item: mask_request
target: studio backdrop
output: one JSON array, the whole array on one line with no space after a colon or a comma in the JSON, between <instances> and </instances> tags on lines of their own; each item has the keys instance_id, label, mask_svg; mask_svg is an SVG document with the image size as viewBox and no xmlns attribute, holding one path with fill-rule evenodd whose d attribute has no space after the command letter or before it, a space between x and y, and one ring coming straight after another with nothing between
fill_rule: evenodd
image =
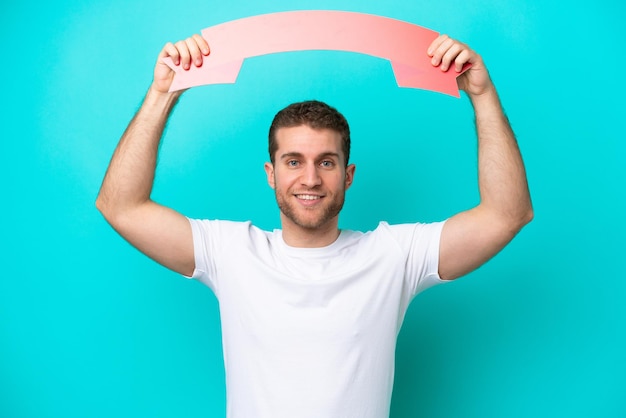
<instances>
[{"instance_id":1,"label":"studio backdrop","mask_svg":"<svg viewBox=\"0 0 626 418\"><path fill-rule=\"evenodd\" d=\"M37 5L11 0L0 7L0 31L3 47L0 158L0 416L5 418L224 417L226 399L217 301L209 289L158 266L121 239L95 209L94 201L113 150L149 87L156 58L163 45L222 22L268 13L310 9L351 11L399 19L463 40L483 56L515 132L526 164L536 219L488 264L456 282L421 293L411 305L398 339L392 418L577 417L626 417L626 289L624 268L626 191L623 81L624 5L610 0L558 3L533 0L486 1L284 1L88 1L64 0ZM235 83L200 86L186 92L173 112L162 145L152 198L191 217L250 221L267 230L279 227L279 213L262 169L267 156L267 130L276 111L292 102L316 98L337 107L350 120L356 177L340 219L340 228L371 230L382 220L392 223L439 221L478 203L476 138L470 100L426 90L398 87L390 63L385 59L356 52L324 50L277 53L246 59Z\"/></svg>"}]
</instances>

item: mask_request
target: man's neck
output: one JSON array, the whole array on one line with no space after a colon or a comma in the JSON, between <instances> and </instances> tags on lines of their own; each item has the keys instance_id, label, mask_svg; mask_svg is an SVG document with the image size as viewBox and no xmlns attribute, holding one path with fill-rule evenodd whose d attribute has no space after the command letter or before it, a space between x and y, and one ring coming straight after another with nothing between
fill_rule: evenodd
<instances>
[{"instance_id":1,"label":"man's neck","mask_svg":"<svg viewBox=\"0 0 626 418\"><path fill-rule=\"evenodd\" d=\"M319 248L327 246L336 241L340 234L337 223L335 222L320 228L312 229L304 228L289 221L282 220L282 234L283 240L289 247L310 248Z\"/></svg>"}]
</instances>

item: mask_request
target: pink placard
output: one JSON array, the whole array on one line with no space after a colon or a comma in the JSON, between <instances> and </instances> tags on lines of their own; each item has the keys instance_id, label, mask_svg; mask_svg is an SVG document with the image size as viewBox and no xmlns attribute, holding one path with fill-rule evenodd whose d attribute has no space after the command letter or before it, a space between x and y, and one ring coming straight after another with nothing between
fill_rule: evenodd
<instances>
[{"instance_id":1,"label":"pink placard","mask_svg":"<svg viewBox=\"0 0 626 418\"><path fill-rule=\"evenodd\" d=\"M229 83L234 83L246 58L281 52L311 50L330 50L355 52L390 60L398 86L430 90L459 97L456 78L470 67L468 63L460 73L451 69L445 72L432 65L426 51L431 42L438 36L437 32L404 21L373 15L350 12L308 10L260 15L228 22L204 29L201 34L209 44L211 51L201 67L192 66L188 71L174 64L169 57L162 60L176 72L170 91L175 91L201 85Z\"/></svg>"}]
</instances>

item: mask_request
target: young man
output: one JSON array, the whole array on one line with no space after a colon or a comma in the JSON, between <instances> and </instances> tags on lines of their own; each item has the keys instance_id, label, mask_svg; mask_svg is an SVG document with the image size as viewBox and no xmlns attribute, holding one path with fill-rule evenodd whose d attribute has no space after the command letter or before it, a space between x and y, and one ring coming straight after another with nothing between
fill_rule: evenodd
<instances>
[{"instance_id":1,"label":"young man","mask_svg":"<svg viewBox=\"0 0 626 418\"><path fill-rule=\"evenodd\" d=\"M168 56L185 69L199 65L210 52L208 43L196 34L186 40L166 45L159 55L152 84L141 107L124 134L111 161L96 206L119 233L145 254L176 272L201 280L215 292L220 304L228 397L227 410L228 417L373 417L388 417L391 396L396 338L406 310L413 297L423 289L446 280L452 280L474 270L503 248L533 216L523 163L515 139L481 57L465 45L446 36L439 36L426 51L415 51L429 55L433 66L459 72L466 62L473 67L458 78L459 87L467 93L474 107L479 144L479 184L481 200L478 206L439 223L392 225L383 222L372 232L339 231L338 216L355 173L355 166L349 163L350 132L346 120L334 109L317 101L294 104L278 113L270 129L269 148L271 162L264 165L269 185L275 190L283 230L265 232L248 223L192 220L150 200L159 142L166 122L181 93L167 93L174 74L160 59Z\"/></svg>"}]
</instances>

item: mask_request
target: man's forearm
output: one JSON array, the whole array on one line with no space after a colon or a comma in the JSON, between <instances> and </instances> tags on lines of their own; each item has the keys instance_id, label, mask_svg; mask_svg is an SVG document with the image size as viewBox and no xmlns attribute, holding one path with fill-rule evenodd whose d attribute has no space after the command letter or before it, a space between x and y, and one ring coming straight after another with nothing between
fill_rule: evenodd
<instances>
[{"instance_id":1,"label":"man's forearm","mask_svg":"<svg viewBox=\"0 0 626 418\"><path fill-rule=\"evenodd\" d=\"M532 218L532 208L524 165L517 142L508 120L503 110L495 88L490 88L483 94L470 97L475 110L477 135L479 143L479 187L481 199L481 206L493 212L507 222L512 224L514 229L519 229Z\"/></svg>"},{"instance_id":2,"label":"man's forearm","mask_svg":"<svg viewBox=\"0 0 626 418\"><path fill-rule=\"evenodd\" d=\"M115 151L104 179L97 201L97 206L106 217L112 216L118 211L142 204L150 199L155 171L159 144L168 118L181 93L159 93L150 88L139 110L125 131Z\"/></svg>"}]
</instances>

